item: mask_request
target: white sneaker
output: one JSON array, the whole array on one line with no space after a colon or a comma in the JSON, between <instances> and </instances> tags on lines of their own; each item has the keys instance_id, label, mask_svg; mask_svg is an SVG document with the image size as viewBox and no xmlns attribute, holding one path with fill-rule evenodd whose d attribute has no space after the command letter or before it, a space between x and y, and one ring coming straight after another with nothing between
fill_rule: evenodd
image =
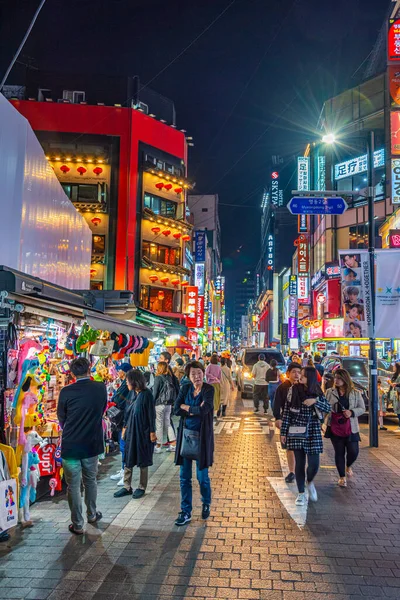
<instances>
[{"instance_id":1,"label":"white sneaker","mask_svg":"<svg viewBox=\"0 0 400 600\"><path fill-rule=\"evenodd\" d=\"M176 446L174 445L169 445L169 448L168 446L167 451L171 452L175 452L176 448Z\"/></svg>"},{"instance_id":2,"label":"white sneaker","mask_svg":"<svg viewBox=\"0 0 400 600\"><path fill-rule=\"evenodd\" d=\"M157 447L157 445L154 449L154 453L157 454L162 453L162 449L161 447Z\"/></svg>"},{"instance_id":3,"label":"white sneaker","mask_svg":"<svg viewBox=\"0 0 400 600\"><path fill-rule=\"evenodd\" d=\"M123 468L113 475L109 478L114 481L119 480L123 477L124 472Z\"/></svg>"},{"instance_id":4,"label":"white sneaker","mask_svg":"<svg viewBox=\"0 0 400 600\"><path fill-rule=\"evenodd\" d=\"M299 506L303 506L305 503L305 493L299 493L296 499L295 504Z\"/></svg>"},{"instance_id":5,"label":"white sneaker","mask_svg":"<svg viewBox=\"0 0 400 600\"><path fill-rule=\"evenodd\" d=\"M317 502L318 498L317 492L315 486L313 482L307 484L308 489L309 499L314 502Z\"/></svg>"},{"instance_id":6,"label":"white sneaker","mask_svg":"<svg viewBox=\"0 0 400 600\"><path fill-rule=\"evenodd\" d=\"M122 478L118 481L117 486L120 487L124 486L124 477L120 477Z\"/></svg>"}]
</instances>

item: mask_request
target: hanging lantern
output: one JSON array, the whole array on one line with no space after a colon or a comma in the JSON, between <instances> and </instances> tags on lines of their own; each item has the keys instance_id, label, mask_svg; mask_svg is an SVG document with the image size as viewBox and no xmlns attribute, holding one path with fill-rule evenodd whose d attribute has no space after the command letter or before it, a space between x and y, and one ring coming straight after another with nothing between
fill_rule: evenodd
<instances>
[{"instance_id":1,"label":"hanging lantern","mask_svg":"<svg viewBox=\"0 0 400 600\"><path fill-rule=\"evenodd\" d=\"M171 234L171 230L167 229L163 231L162 230L162 234L166 237L167 237Z\"/></svg>"},{"instance_id":2,"label":"hanging lantern","mask_svg":"<svg viewBox=\"0 0 400 600\"><path fill-rule=\"evenodd\" d=\"M172 285L176 287L179 285L180 281L179 279L174 279L172 280L171 281Z\"/></svg>"},{"instance_id":3,"label":"hanging lantern","mask_svg":"<svg viewBox=\"0 0 400 600\"><path fill-rule=\"evenodd\" d=\"M181 283L181 287L185 287L189 285L189 282L187 281L182 281Z\"/></svg>"},{"instance_id":4,"label":"hanging lantern","mask_svg":"<svg viewBox=\"0 0 400 600\"><path fill-rule=\"evenodd\" d=\"M151 230L155 235L159 233L160 233L161 229L160 227L153 227Z\"/></svg>"},{"instance_id":5,"label":"hanging lantern","mask_svg":"<svg viewBox=\"0 0 400 600\"><path fill-rule=\"evenodd\" d=\"M182 234L180 232L176 232L178 233L173 234L173 237L177 240L179 240L181 238Z\"/></svg>"},{"instance_id":6,"label":"hanging lantern","mask_svg":"<svg viewBox=\"0 0 400 600\"><path fill-rule=\"evenodd\" d=\"M90 270L90 277L92 278L96 275L97 271L97 270L93 268L91 269Z\"/></svg>"},{"instance_id":7,"label":"hanging lantern","mask_svg":"<svg viewBox=\"0 0 400 600\"><path fill-rule=\"evenodd\" d=\"M92 224L96 227L102 222L100 218L99 217L95 217L91 219Z\"/></svg>"},{"instance_id":8,"label":"hanging lantern","mask_svg":"<svg viewBox=\"0 0 400 600\"><path fill-rule=\"evenodd\" d=\"M158 281L158 277L155 275L153 275L149 277L149 279L152 283L156 283L154 282Z\"/></svg>"},{"instance_id":9,"label":"hanging lantern","mask_svg":"<svg viewBox=\"0 0 400 600\"><path fill-rule=\"evenodd\" d=\"M164 277L160 278L161 283L162 282L164 286L169 282L169 278L167 277Z\"/></svg>"},{"instance_id":10,"label":"hanging lantern","mask_svg":"<svg viewBox=\"0 0 400 600\"><path fill-rule=\"evenodd\" d=\"M66 165L62 165L60 168L61 171L65 174L69 172L70 170L70 168Z\"/></svg>"},{"instance_id":11,"label":"hanging lantern","mask_svg":"<svg viewBox=\"0 0 400 600\"><path fill-rule=\"evenodd\" d=\"M190 235L186 234L182 236L182 241L190 241L191 237Z\"/></svg>"},{"instance_id":12,"label":"hanging lantern","mask_svg":"<svg viewBox=\"0 0 400 600\"><path fill-rule=\"evenodd\" d=\"M170 184L165 184L164 187L167 191L170 191L172 188L173 187L172 184L168 183Z\"/></svg>"},{"instance_id":13,"label":"hanging lantern","mask_svg":"<svg viewBox=\"0 0 400 600\"><path fill-rule=\"evenodd\" d=\"M159 291L158 294L158 299L160 300L164 300L165 296L165 293L163 291Z\"/></svg>"},{"instance_id":14,"label":"hanging lantern","mask_svg":"<svg viewBox=\"0 0 400 600\"><path fill-rule=\"evenodd\" d=\"M85 167L81 166L77 168L78 173L82 176L83 174L87 172L87 169Z\"/></svg>"},{"instance_id":15,"label":"hanging lantern","mask_svg":"<svg viewBox=\"0 0 400 600\"><path fill-rule=\"evenodd\" d=\"M179 195L180 194L182 193L183 189L184 188L179 187L174 189L175 193Z\"/></svg>"},{"instance_id":16,"label":"hanging lantern","mask_svg":"<svg viewBox=\"0 0 400 600\"><path fill-rule=\"evenodd\" d=\"M164 186L165 185L161 182L157 182L159 183L155 184L155 186L158 190L162 190Z\"/></svg>"},{"instance_id":17,"label":"hanging lantern","mask_svg":"<svg viewBox=\"0 0 400 600\"><path fill-rule=\"evenodd\" d=\"M100 167L95 167L97 168L93 169L93 171L96 175L100 175L103 171L104 170Z\"/></svg>"}]
</instances>

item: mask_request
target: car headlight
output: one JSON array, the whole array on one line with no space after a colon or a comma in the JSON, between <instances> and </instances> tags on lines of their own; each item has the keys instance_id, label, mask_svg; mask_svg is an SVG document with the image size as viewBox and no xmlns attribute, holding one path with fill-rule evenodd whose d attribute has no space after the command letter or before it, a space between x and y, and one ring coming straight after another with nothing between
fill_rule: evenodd
<instances>
[{"instance_id":1,"label":"car headlight","mask_svg":"<svg viewBox=\"0 0 400 600\"><path fill-rule=\"evenodd\" d=\"M245 372L244 374L244 378L247 379L251 379L252 377L252 376L249 372Z\"/></svg>"}]
</instances>

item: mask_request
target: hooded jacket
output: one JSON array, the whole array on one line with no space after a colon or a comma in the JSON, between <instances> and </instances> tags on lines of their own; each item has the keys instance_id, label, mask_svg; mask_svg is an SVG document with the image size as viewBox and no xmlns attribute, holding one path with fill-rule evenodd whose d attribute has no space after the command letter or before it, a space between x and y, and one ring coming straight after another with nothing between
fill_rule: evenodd
<instances>
[{"instance_id":1,"label":"hooded jacket","mask_svg":"<svg viewBox=\"0 0 400 600\"><path fill-rule=\"evenodd\" d=\"M266 378L266 374L269 368L269 364L264 360L264 361L259 360L253 367L252 372L254 379L254 384L257 385L264 386L268 385Z\"/></svg>"}]
</instances>

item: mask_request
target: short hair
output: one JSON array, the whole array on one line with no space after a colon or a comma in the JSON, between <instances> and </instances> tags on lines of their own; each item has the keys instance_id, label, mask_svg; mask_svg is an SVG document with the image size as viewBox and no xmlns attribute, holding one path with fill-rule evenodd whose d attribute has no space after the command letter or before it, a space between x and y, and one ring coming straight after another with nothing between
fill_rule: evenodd
<instances>
[{"instance_id":1,"label":"short hair","mask_svg":"<svg viewBox=\"0 0 400 600\"><path fill-rule=\"evenodd\" d=\"M297 369L302 370L302 368L300 364L295 362L293 362L289 364L287 368L287 372L289 372L293 370L293 369Z\"/></svg>"},{"instance_id":2,"label":"short hair","mask_svg":"<svg viewBox=\"0 0 400 600\"><path fill-rule=\"evenodd\" d=\"M354 294L358 296L359 294L359 289L358 287L350 286L346 288L345 292L347 296Z\"/></svg>"},{"instance_id":3,"label":"short hair","mask_svg":"<svg viewBox=\"0 0 400 600\"><path fill-rule=\"evenodd\" d=\"M133 389L136 390L142 391L146 389L146 380L143 373L137 369L131 369L126 376L128 382Z\"/></svg>"},{"instance_id":4,"label":"short hair","mask_svg":"<svg viewBox=\"0 0 400 600\"><path fill-rule=\"evenodd\" d=\"M262 353L258 355L258 359L261 361L265 361L266 359L265 354Z\"/></svg>"},{"instance_id":5,"label":"short hair","mask_svg":"<svg viewBox=\"0 0 400 600\"><path fill-rule=\"evenodd\" d=\"M90 364L88 360L83 357L79 357L75 359L70 363L70 370L72 374L76 377L87 375L90 369Z\"/></svg>"},{"instance_id":6,"label":"short hair","mask_svg":"<svg viewBox=\"0 0 400 600\"><path fill-rule=\"evenodd\" d=\"M176 361L175 361L178 366L183 366L185 364L183 359L181 358L177 358ZM159 364L161 364L160 362Z\"/></svg>"},{"instance_id":7,"label":"short hair","mask_svg":"<svg viewBox=\"0 0 400 600\"><path fill-rule=\"evenodd\" d=\"M345 268L344 270L344 274L345 276L352 275L355 277L357 276L357 274L353 269L349 268Z\"/></svg>"},{"instance_id":8,"label":"short hair","mask_svg":"<svg viewBox=\"0 0 400 600\"><path fill-rule=\"evenodd\" d=\"M216 365L218 364L218 356L215 354L213 354L211 358L210 363Z\"/></svg>"},{"instance_id":9,"label":"short hair","mask_svg":"<svg viewBox=\"0 0 400 600\"><path fill-rule=\"evenodd\" d=\"M272 359L270 362L270 367L274 368L277 367L278 363L277 363L276 359Z\"/></svg>"},{"instance_id":10,"label":"short hair","mask_svg":"<svg viewBox=\"0 0 400 600\"><path fill-rule=\"evenodd\" d=\"M185 367L185 374L189 379L190 375L190 371L192 368L195 369L200 369L204 374L205 370L204 367L202 363L198 361L192 361L188 363L187 363Z\"/></svg>"},{"instance_id":11,"label":"short hair","mask_svg":"<svg viewBox=\"0 0 400 600\"><path fill-rule=\"evenodd\" d=\"M165 357L164 358L167 363L170 363L172 356L168 351L165 351L160 354L161 357Z\"/></svg>"},{"instance_id":12,"label":"short hair","mask_svg":"<svg viewBox=\"0 0 400 600\"><path fill-rule=\"evenodd\" d=\"M168 363L163 361L160 361L157 366L156 372L156 376L169 374L168 373L169 369Z\"/></svg>"}]
</instances>

